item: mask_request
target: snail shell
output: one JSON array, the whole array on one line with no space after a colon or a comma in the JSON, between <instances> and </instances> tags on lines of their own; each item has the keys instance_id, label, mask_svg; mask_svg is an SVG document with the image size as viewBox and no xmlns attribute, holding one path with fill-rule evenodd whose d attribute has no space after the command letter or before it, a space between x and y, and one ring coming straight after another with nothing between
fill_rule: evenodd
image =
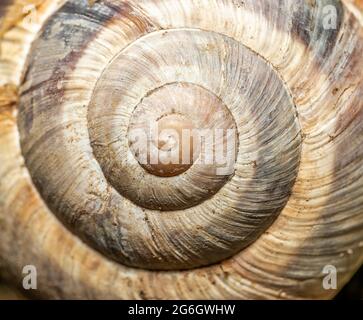
<instances>
[{"instance_id":1,"label":"snail shell","mask_svg":"<svg viewBox=\"0 0 363 320\"><path fill-rule=\"evenodd\" d=\"M348 1L243 1L211 0L207 1L123 0L91 1L72 0L68 1L27 1L37 10L35 19L22 19L25 11L19 11L21 0L2 4L0 100L0 271L7 279L20 279L22 266L31 264L37 266L39 296L55 298L140 298L144 299L207 298L219 299L252 298L331 298L338 292L324 290L322 283L324 266L333 264L337 269L340 289L363 263L363 148L362 59L363 41L362 16L358 6ZM180 138L185 130L215 132L220 129L223 135L205 142L215 154L222 144L226 162L203 162L203 152L191 137L175 140L178 161L188 152L191 162L163 163L159 157L170 154L165 147L173 136L145 136L154 149L147 148L142 161L133 132L150 132L149 124L157 124L159 129L174 130ZM325 6L335 8L336 28L324 28ZM156 162L149 161L154 155L157 150Z\"/></svg>"}]
</instances>

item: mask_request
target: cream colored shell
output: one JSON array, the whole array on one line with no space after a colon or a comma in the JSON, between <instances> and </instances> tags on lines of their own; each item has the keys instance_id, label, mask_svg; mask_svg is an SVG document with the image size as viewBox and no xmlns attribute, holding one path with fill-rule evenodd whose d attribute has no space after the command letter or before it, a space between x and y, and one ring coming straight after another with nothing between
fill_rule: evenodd
<instances>
[{"instance_id":1,"label":"cream colored shell","mask_svg":"<svg viewBox=\"0 0 363 320\"><path fill-rule=\"evenodd\" d=\"M359 2L283 0L278 3L268 1L192 0L92 1L73 0L69 1L13 1L1 6L0 115L0 275L20 284L22 266L31 264L38 268L38 296L53 298L179 299L332 298L338 291L325 290L322 285L324 267L333 264L338 270L339 290L363 263L363 103L363 28ZM214 167L192 166L173 177L155 176L136 162L131 166L123 160L130 147L125 136L129 124L168 113L170 93L181 101L174 106L198 123L202 110L217 115L206 124L238 128L238 153L232 174L216 176ZM324 8L332 4L338 13L336 29L324 29ZM36 6L36 16L24 18L23 6L30 3ZM195 114L190 115L193 105L197 105Z\"/></svg>"}]
</instances>

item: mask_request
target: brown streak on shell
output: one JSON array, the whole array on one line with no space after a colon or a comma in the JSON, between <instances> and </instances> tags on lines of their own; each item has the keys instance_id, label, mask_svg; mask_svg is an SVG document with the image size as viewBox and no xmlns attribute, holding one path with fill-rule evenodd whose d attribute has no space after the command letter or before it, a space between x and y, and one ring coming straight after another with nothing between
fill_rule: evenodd
<instances>
[{"instance_id":1,"label":"brown streak on shell","mask_svg":"<svg viewBox=\"0 0 363 320\"><path fill-rule=\"evenodd\" d=\"M14 113L18 100L18 95L17 91L18 91L17 87L14 85L9 84L4 86L0 87L0 117L4 117L8 119L12 119L15 120Z\"/></svg>"},{"instance_id":2,"label":"brown streak on shell","mask_svg":"<svg viewBox=\"0 0 363 320\"><path fill-rule=\"evenodd\" d=\"M35 10L41 10L42 3L45 2L42 0L2 0L0 6L0 39L7 32L19 23L23 19L30 13L24 11L24 7L28 5L33 5Z\"/></svg>"}]
</instances>

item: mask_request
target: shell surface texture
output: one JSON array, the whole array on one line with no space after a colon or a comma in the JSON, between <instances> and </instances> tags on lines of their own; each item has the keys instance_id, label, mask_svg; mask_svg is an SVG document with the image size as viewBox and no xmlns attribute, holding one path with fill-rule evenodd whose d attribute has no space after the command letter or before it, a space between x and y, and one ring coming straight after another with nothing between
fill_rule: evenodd
<instances>
[{"instance_id":1,"label":"shell surface texture","mask_svg":"<svg viewBox=\"0 0 363 320\"><path fill-rule=\"evenodd\" d=\"M90 1L82 0L30 1L9 0L0 2L0 277L15 284L21 283L23 266L32 265L37 269L38 296L43 298L94 299L331 299L348 282L363 262L363 6L361 1L308 0L112 0ZM337 274L336 288L325 288L326 269L333 268Z\"/></svg>"}]
</instances>

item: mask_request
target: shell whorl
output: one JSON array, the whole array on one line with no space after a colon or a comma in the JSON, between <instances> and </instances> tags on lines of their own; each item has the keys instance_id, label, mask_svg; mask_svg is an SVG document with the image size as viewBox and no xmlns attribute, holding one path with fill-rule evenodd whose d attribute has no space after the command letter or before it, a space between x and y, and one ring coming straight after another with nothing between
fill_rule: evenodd
<instances>
[{"instance_id":1,"label":"shell whorl","mask_svg":"<svg viewBox=\"0 0 363 320\"><path fill-rule=\"evenodd\" d=\"M81 0L42 3L40 19L28 30L16 25L5 32L2 43L11 43L20 38L24 48L22 64L1 76L0 107L0 161L5 164L0 170L0 228L3 232L0 254L5 262L4 274L17 277L7 266L38 265L43 295L52 297L141 298L292 298L330 297L334 294L321 286L323 266L334 264L340 273L340 289L363 261L363 180L362 173L363 107L362 103L363 29L356 12L351 13L349 6L338 1L283 1L278 4L262 1L174 1L154 0L132 1L96 1L93 5ZM229 171L214 163L200 163L202 151L191 147L189 137L181 143L195 158L189 165L166 165L141 163L130 133L135 129L146 129L151 122L169 128L231 131L234 143L226 152ZM324 5L336 8L337 24L335 29L323 29ZM7 255L14 240L24 250L32 244L32 249L14 256ZM10 66L12 59L1 59L0 66ZM212 140L212 149L216 150L220 141ZM222 142L232 137L222 136Z\"/></svg>"}]
</instances>

